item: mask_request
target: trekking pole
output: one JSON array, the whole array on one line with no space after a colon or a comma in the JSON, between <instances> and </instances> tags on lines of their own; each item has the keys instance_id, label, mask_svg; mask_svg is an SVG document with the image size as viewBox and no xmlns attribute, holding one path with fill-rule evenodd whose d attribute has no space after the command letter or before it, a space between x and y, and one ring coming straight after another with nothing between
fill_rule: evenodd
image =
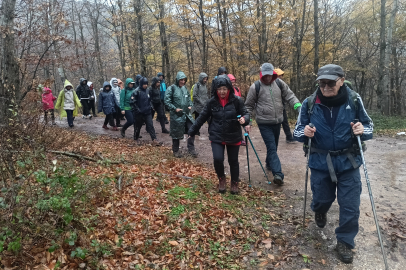
<instances>
[{"instance_id":1,"label":"trekking pole","mask_svg":"<svg viewBox=\"0 0 406 270\"><path fill-rule=\"evenodd\" d=\"M253 187L251 186L250 169L249 162L248 145L248 140L247 140L248 138L254 151L256 155L264 173L266 178L267 178L268 184L272 184L271 183L268 178L266 173L258 156L253 145L248 133L246 132L244 133L246 145L247 159L248 166L249 182L249 187ZM241 115L238 115L237 117L238 119L241 118ZM245 127L244 130L245 132Z\"/></svg>"},{"instance_id":2,"label":"trekking pole","mask_svg":"<svg viewBox=\"0 0 406 270\"><path fill-rule=\"evenodd\" d=\"M357 140L360 151L361 156L365 175L367 185L370 199L373 213L377 231L378 237L380 243L381 251L383 256L385 267L386 270L390 270L389 269L387 262L386 255L384 249L381 235L377 217L375 206L369 179L364 156L362 148L362 144L361 142L360 135L356 135ZM360 120L356 119L355 118L354 123L355 125Z\"/></svg>"},{"instance_id":3,"label":"trekking pole","mask_svg":"<svg viewBox=\"0 0 406 270\"><path fill-rule=\"evenodd\" d=\"M250 170L249 160L248 145L248 133L245 132L244 134L245 137L246 149L247 158L248 170L249 181L249 185L250 189L252 186L251 185ZM243 130L245 131L245 129Z\"/></svg>"},{"instance_id":4,"label":"trekking pole","mask_svg":"<svg viewBox=\"0 0 406 270\"><path fill-rule=\"evenodd\" d=\"M307 194L308 178L309 164L309 160L311 149L311 138L309 138L308 141L307 162L306 165L305 184L305 191L304 198L303 215L303 227L305 227L305 220L306 210ZM313 128L315 127L314 124L310 123L309 122L309 127Z\"/></svg>"}]
</instances>

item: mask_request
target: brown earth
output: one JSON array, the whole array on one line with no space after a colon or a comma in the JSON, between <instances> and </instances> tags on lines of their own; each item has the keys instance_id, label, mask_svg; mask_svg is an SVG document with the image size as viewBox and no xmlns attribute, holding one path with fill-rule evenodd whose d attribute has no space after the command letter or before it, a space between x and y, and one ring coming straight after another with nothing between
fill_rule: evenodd
<instances>
[{"instance_id":1,"label":"brown earth","mask_svg":"<svg viewBox=\"0 0 406 270\"><path fill-rule=\"evenodd\" d=\"M338 224L338 216L339 206L335 201L328 214L328 225L323 229L318 228L313 221L313 213L309 207L311 199L310 182L308 188L307 218L308 224L305 230L301 229L303 206L305 167L306 162L301 143L287 144L282 131L281 135L278 153L285 176L285 185L281 187L272 184L268 184L251 146L249 151L251 178L254 187L276 192L283 192L286 196L286 201L282 207L275 208L275 212L282 218L290 222L285 222L265 224L270 234L280 236L282 243L273 243L272 247L259 252L257 250L246 257L247 267L253 269L273 269L273 265L260 264L273 256L281 256L282 245L284 250L291 249L291 254L282 253L287 257L286 263L279 266L284 269L384 269L383 261L378 240L367 187L362 167L361 172L363 184L361 199L360 231L355 240L356 244L354 263L347 266L338 260L334 249L336 242L334 231ZM405 210L406 174L406 140L402 138L377 137L367 142L368 150L365 154L366 162L375 202L378 217L390 269L406 269L406 214ZM76 118L74 129L82 130L97 135L109 135L117 139L121 137L119 132L101 129L104 117L98 117L91 120ZM206 124L201 129L201 135L196 137L196 149L199 154L198 160L212 167L212 154ZM250 136L260 158L265 166L266 149L257 127L252 129ZM242 147L239 155L241 178L247 181L248 173L245 147ZM170 148L172 143L168 134L162 134L158 122L154 121L158 139ZM143 142L151 141L149 136L144 127L141 132ZM127 131L126 137L131 138L134 132L131 126ZM57 122L59 126L67 126L66 119ZM182 149L186 152L186 139L181 142ZM304 263L304 256L308 256L310 263ZM226 160L226 171L229 171Z\"/></svg>"}]
</instances>

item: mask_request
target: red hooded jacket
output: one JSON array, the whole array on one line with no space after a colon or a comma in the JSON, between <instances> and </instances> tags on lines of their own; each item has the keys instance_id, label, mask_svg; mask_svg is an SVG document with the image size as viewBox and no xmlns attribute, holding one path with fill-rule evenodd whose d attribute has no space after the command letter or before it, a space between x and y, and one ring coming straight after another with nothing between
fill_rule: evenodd
<instances>
[{"instance_id":1,"label":"red hooded jacket","mask_svg":"<svg viewBox=\"0 0 406 270\"><path fill-rule=\"evenodd\" d=\"M55 109L54 108L54 100L56 100L56 97L53 96L51 89L44 87L43 90L42 98L43 110Z\"/></svg>"},{"instance_id":2,"label":"red hooded jacket","mask_svg":"<svg viewBox=\"0 0 406 270\"><path fill-rule=\"evenodd\" d=\"M241 92L237 87L233 87L234 89L234 94L237 96L241 97ZM234 76L231 74L226 75L229 77L230 81L236 80Z\"/></svg>"}]
</instances>

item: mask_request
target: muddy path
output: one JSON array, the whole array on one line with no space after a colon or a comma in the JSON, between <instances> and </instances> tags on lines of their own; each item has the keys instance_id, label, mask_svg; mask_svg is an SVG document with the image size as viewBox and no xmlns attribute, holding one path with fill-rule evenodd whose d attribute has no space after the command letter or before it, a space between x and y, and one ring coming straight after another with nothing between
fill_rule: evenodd
<instances>
[{"instance_id":1,"label":"muddy path","mask_svg":"<svg viewBox=\"0 0 406 270\"><path fill-rule=\"evenodd\" d=\"M281 234L285 238L284 249L292 248L294 254L279 268L288 269L384 269L368 192L363 171L361 166L361 171L363 187L361 198L360 230L355 240L356 245L353 265L342 264L336 257L335 247L336 241L334 231L338 224L339 205L335 201L328 214L328 223L324 229L318 228L313 221L314 215L309 206L311 199L310 182L308 189L308 201L307 208L308 226L302 232L296 222L285 225L273 226L270 232ZM402 138L376 137L367 142L368 149L365 154L367 166L384 243L390 269L406 269L406 140ZM285 177L285 185L281 187L267 183L257 159L251 147L249 151L252 185L272 192L283 192L286 196L286 201L282 213L284 218L301 220L303 211L304 180L305 170L305 159L301 143L287 144L282 130L278 151ZM120 133L116 131L102 129L104 117L98 117L91 120L76 118L74 129L81 130L94 134L107 135L117 139L121 138ZM196 137L196 149L199 154L198 160L212 167L212 153L206 123L200 131L201 135ZM266 149L259 132L258 128L253 128L250 136L260 158L264 165L266 153ZM263 262L283 248L274 243L273 247L262 252L254 252L247 257L247 262L254 260ZM239 155L241 179L248 181L248 173L245 147L241 147ZM162 134L159 124L154 120L158 140L164 143L164 146L170 147L172 143L168 134ZM251 267L247 264L250 269L273 269L274 265L258 264ZM147 132L142 128L142 141L149 142L150 138ZM134 128L130 127L126 133L126 137L132 138ZM308 255L312 263L304 263L303 255ZM57 122L59 126L67 126L66 119ZM182 140L180 148L186 151L186 140ZM226 171L230 171L226 160Z\"/></svg>"}]
</instances>

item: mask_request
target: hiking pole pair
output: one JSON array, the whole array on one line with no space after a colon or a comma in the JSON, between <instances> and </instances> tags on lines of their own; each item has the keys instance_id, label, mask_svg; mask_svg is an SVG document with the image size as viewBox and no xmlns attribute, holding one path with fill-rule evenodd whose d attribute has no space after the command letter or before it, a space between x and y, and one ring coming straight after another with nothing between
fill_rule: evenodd
<instances>
[{"instance_id":1,"label":"hiking pole pair","mask_svg":"<svg viewBox=\"0 0 406 270\"><path fill-rule=\"evenodd\" d=\"M307 197L308 176L309 166L309 159L311 151L311 138L309 138L308 141L307 161L306 166L305 183L305 191L304 198L303 215L303 228L305 225L306 205ZM315 124L310 123L309 122L309 127L312 128L316 127L313 125Z\"/></svg>"},{"instance_id":2,"label":"hiking pole pair","mask_svg":"<svg viewBox=\"0 0 406 270\"><path fill-rule=\"evenodd\" d=\"M384 249L381 235L377 217L375 206L369 179L364 156L361 139L360 140L360 135L356 135L358 146L359 147L362 160L363 166L364 171L367 185L371 204L375 222L379 241L380 243L381 251L383 256L385 267L386 270L390 270L389 269L387 262L386 255ZM355 118L354 123L355 125L360 120L356 119Z\"/></svg>"},{"instance_id":3,"label":"hiking pole pair","mask_svg":"<svg viewBox=\"0 0 406 270\"><path fill-rule=\"evenodd\" d=\"M251 183L250 172L249 160L248 147L248 139L260 164L266 178L268 182L268 184L271 184L271 180L270 182L263 166L257 153L255 149L248 133L246 132L244 133L246 145L247 160L248 166L249 183L249 187L252 187ZM237 118L240 119L241 117L241 115L238 115ZM245 127L244 130L245 132Z\"/></svg>"}]
</instances>

